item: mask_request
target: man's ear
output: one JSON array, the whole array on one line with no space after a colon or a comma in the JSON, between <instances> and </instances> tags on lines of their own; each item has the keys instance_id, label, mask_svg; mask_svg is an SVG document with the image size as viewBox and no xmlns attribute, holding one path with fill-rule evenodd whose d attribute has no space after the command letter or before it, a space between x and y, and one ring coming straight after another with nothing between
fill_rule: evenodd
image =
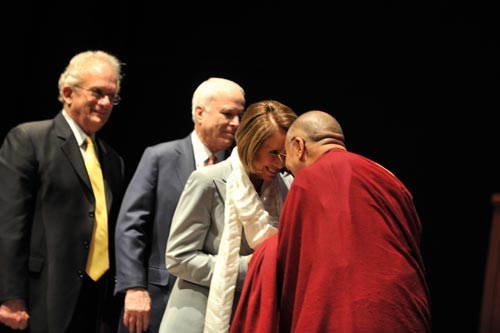
<instances>
[{"instance_id":1,"label":"man's ear","mask_svg":"<svg viewBox=\"0 0 500 333\"><path fill-rule=\"evenodd\" d=\"M306 144L305 140L301 137L297 136L298 137L295 137L292 143L296 147L298 159L302 161L304 161L305 160Z\"/></svg>"},{"instance_id":2,"label":"man's ear","mask_svg":"<svg viewBox=\"0 0 500 333\"><path fill-rule=\"evenodd\" d=\"M63 98L65 103L67 104L71 104L73 96L72 97L74 90L69 86L64 86L62 89L62 94L61 94Z\"/></svg>"},{"instance_id":3,"label":"man's ear","mask_svg":"<svg viewBox=\"0 0 500 333\"><path fill-rule=\"evenodd\" d=\"M206 109L202 106L198 105L195 108L195 120L196 124L201 125L203 116L202 115L205 110Z\"/></svg>"}]
</instances>

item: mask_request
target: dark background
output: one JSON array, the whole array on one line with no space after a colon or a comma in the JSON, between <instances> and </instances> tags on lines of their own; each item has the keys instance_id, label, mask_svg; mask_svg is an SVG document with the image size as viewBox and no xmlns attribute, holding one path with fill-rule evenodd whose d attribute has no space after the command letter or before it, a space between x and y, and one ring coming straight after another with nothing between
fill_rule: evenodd
<instances>
[{"instance_id":1,"label":"dark background","mask_svg":"<svg viewBox=\"0 0 500 333\"><path fill-rule=\"evenodd\" d=\"M100 134L125 157L130 178L146 146L185 136L192 130L190 106L192 93L199 83L210 76L221 76L235 80L246 89L248 104L266 98L277 99L292 107L299 114L310 109L324 110L335 116L342 124L349 149L373 159L392 170L411 190L420 213L424 231L422 245L431 291L434 332L477 332L491 220L491 195L500 191L498 152L500 133L497 119L499 95L499 20L491 2L432 1L409 4L392 1L351 2L344 4L303 1L297 4L277 1L178 3L121 3L90 0L79 4L14 2L2 15L2 53L4 58L0 140L16 123L53 117L62 108L57 99L57 80L72 55L87 49L102 49L115 54L126 64L122 92L123 102L115 108L112 118Z\"/></svg>"}]
</instances>

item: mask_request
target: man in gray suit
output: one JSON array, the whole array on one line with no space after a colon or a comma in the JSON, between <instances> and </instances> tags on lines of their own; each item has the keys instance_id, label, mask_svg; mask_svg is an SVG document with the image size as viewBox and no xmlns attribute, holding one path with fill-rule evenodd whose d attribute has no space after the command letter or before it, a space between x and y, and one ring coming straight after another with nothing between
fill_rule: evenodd
<instances>
[{"instance_id":1,"label":"man in gray suit","mask_svg":"<svg viewBox=\"0 0 500 333\"><path fill-rule=\"evenodd\" d=\"M221 78L210 78L199 85L192 97L192 119L194 123L194 130L187 136L182 139L162 143L146 148L126 192L120 211L116 229L117 284L114 293L125 292L125 302L119 332L142 332L147 329L151 332L157 332L175 279L165 268L165 251L172 217L185 184L192 171L206 165L209 157L214 153L217 161L225 159L234 141L234 134L239 125L239 119L245 107L245 91L233 81Z\"/></svg>"},{"instance_id":2,"label":"man in gray suit","mask_svg":"<svg viewBox=\"0 0 500 333\"><path fill-rule=\"evenodd\" d=\"M0 253L0 332L29 328L31 333L80 333L95 333L116 330L118 317L112 311L114 278L113 241L114 222L117 216L124 188L124 164L122 158L96 134L108 121L114 107L120 100L121 64L116 57L101 51L87 51L75 55L59 78L59 98L64 108L53 119L24 123L13 128L7 135L0 150ZM102 239L103 251L99 258L106 258L110 261L104 265L105 274L98 276L89 271L94 247L95 218L98 214L104 216L103 225L107 225L107 236ZM84 155L88 153L89 137L96 148L104 185L104 197L96 195L84 162Z\"/></svg>"}]
</instances>

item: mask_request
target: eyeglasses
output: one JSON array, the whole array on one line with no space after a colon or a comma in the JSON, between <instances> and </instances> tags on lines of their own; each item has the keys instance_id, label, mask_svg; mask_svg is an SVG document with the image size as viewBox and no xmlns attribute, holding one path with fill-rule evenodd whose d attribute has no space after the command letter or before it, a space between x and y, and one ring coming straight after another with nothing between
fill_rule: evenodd
<instances>
[{"instance_id":1,"label":"eyeglasses","mask_svg":"<svg viewBox=\"0 0 500 333\"><path fill-rule=\"evenodd\" d=\"M76 85L75 86L75 87L90 92L92 96L93 97L98 100L100 100L107 96L110 101L113 105L117 105L121 102L121 97L117 94L108 94L104 92L100 89L98 88L86 88Z\"/></svg>"},{"instance_id":2,"label":"eyeglasses","mask_svg":"<svg viewBox=\"0 0 500 333\"><path fill-rule=\"evenodd\" d=\"M274 157L279 159L280 161L280 163L285 164L286 160L286 153L281 152L277 151L270 151L269 154L270 154Z\"/></svg>"}]
</instances>

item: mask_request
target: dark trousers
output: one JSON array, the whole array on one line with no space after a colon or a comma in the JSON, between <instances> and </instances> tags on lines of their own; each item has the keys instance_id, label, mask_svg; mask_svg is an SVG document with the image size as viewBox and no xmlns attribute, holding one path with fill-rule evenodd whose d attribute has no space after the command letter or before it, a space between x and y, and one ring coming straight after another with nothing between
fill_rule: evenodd
<instances>
[{"instance_id":1,"label":"dark trousers","mask_svg":"<svg viewBox=\"0 0 500 333\"><path fill-rule=\"evenodd\" d=\"M102 278L97 281L93 281L89 277L85 275L82 287L72 320L69 327L65 333L116 333L118 328L118 322L123 302L123 297L112 297L112 292L113 284L108 281L109 277L107 272ZM11 329L4 325L0 324L0 333L22 332L27 333L31 331L28 325L28 329L23 331Z\"/></svg>"},{"instance_id":2,"label":"dark trousers","mask_svg":"<svg viewBox=\"0 0 500 333\"><path fill-rule=\"evenodd\" d=\"M108 285L107 280L109 277L107 272L102 278L97 281L94 281L85 274L85 275L82 287L73 317L69 327L68 332L75 333L95 332L96 333L108 333L104 319L104 312L107 306Z\"/></svg>"}]
</instances>

